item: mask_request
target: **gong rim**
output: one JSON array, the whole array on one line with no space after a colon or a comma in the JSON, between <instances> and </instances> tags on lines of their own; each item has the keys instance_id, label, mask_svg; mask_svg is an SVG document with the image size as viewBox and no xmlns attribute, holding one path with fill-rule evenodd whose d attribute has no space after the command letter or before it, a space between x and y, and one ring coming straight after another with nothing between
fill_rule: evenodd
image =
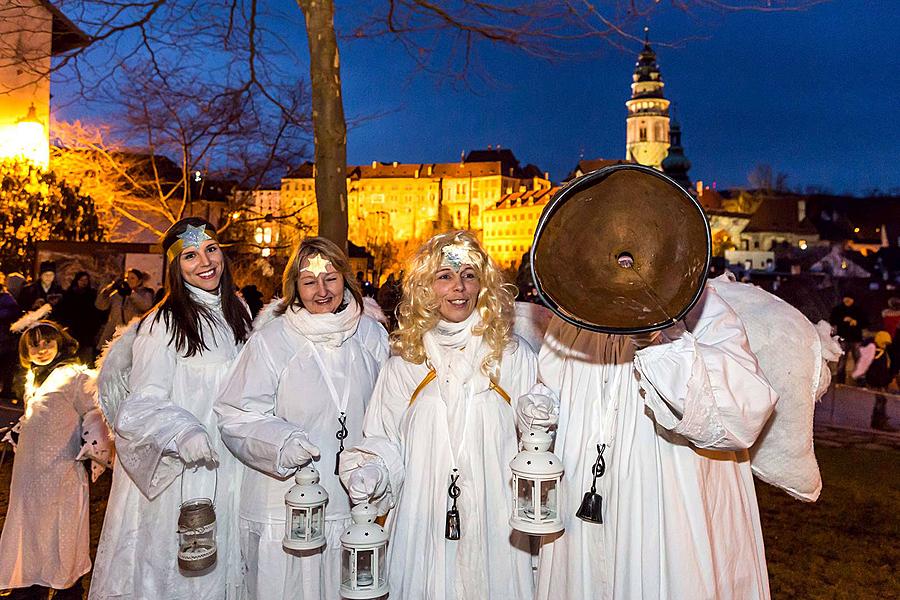
<instances>
[{"instance_id":1,"label":"gong rim","mask_svg":"<svg viewBox=\"0 0 900 600\"><path fill-rule=\"evenodd\" d=\"M638 334L658 331L671 326L684 317L699 301L706 284L711 258L711 233L708 220L699 202L674 180L653 168L635 164L625 164L606 167L586 174L572 181L556 193L540 216L529 253L529 264L537 295L541 302L563 320L580 328L595 332L611 334ZM704 226L706 253L698 284L689 302L673 316L652 324L644 326L623 327L602 325L588 321L579 317L559 304L544 287L536 263L536 250L548 224L552 218L565 204L569 199L591 186L604 180L614 173L623 171L635 171L658 178L671 186L687 201L686 205L695 210Z\"/></svg>"}]
</instances>

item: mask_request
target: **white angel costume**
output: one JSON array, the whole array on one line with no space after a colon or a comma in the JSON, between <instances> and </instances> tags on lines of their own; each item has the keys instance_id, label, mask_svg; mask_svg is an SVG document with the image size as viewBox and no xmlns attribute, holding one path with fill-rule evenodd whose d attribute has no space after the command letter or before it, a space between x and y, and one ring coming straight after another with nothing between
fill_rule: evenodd
<instances>
[{"instance_id":1,"label":"white angel costume","mask_svg":"<svg viewBox=\"0 0 900 600\"><path fill-rule=\"evenodd\" d=\"M340 534L350 521L350 501L335 472L337 451L361 440L363 417L379 372L389 353L386 329L370 317L360 314L360 308L347 292L348 307L336 313L312 314L305 309L292 307L256 330L239 356L215 406L223 439L232 452L252 468L245 471L240 506L241 547L246 571L244 597L261 600L289 598L297 600L338 599L340 582ZM283 464L282 450L292 437L304 436L321 451L314 464L320 475L320 484L328 491L324 549L313 551L287 551L281 546L285 531L285 494L294 484L295 465ZM335 435L346 427L343 441Z\"/></svg>"},{"instance_id":2,"label":"white angel costume","mask_svg":"<svg viewBox=\"0 0 900 600\"><path fill-rule=\"evenodd\" d=\"M772 412L777 399L749 347L742 322L714 290L708 287L684 323L663 332L658 343L636 352L630 338L582 331L555 318L549 329L539 358L541 380L561 397L555 452L566 466L561 491L565 532L544 540L539 562L537 599L546 600L636 600L640 599L751 600L770 598L759 516L748 452ZM603 524L587 523L575 517L584 493L591 488L593 465L603 444L606 473L597 479L597 493L603 497Z\"/></svg>"},{"instance_id":3,"label":"white angel costume","mask_svg":"<svg viewBox=\"0 0 900 600\"><path fill-rule=\"evenodd\" d=\"M231 329L223 317L219 295L187 286L194 300L204 305L212 314L213 321L202 320L200 325L207 349L189 358L177 352L163 318L154 323L155 311L148 314L133 341L133 362L128 380L129 394L117 406L114 422L117 457L106 515L97 553L89 597L96 600L121 599L211 600L236 597L241 583L237 511L242 467L220 441L212 402L239 349ZM217 562L210 570L194 574L181 573L177 564L177 523L181 501L199 497L214 498L217 530ZM203 467L184 471L174 443L177 437L203 428L219 461L218 469ZM127 336L119 343L131 341Z\"/></svg>"},{"instance_id":4,"label":"white angel costume","mask_svg":"<svg viewBox=\"0 0 900 600\"><path fill-rule=\"evenodd\" d=\"M536 357L528 345L517 336L503 354L496 386L480 369L489 348L471 329L481 321L476 311L463 323L441 322L424 336L427 363L414 364L393 356L383 369L368 409L364 425L365 440L350 452L340 469L346 482L353 468L374 463L386 470L389 482L384 493L372 499L382 514L388 511L387 524L390 536L387 553L391 597L407 600L522 600L533 598L531 559L527 536L509 528L512 495L510 463L518 451L515 414L508 400L527 392L536 381ZM445 539L447 513L452 504L447 494L454 468L460 493L457 502L461 533L459 541Z\"/></svg>"},{"instance_id":5,"label":"white angel costume","mask_svg":"<svg viewBox=\"0 0 900 600\"><path fill-rule=\"evenodd\" d=\"M28 372L25 395L25 413L21 421L9 495L10 501L0 541L0 588L26 587L34 585L63 589L73 586L91 567L89 552L89 499L87 475L84 467L78 460L83 418L97 408L88 389L93 373L84 366L70 363L57 366L40 385L35 385L33 372Z\"/></svg>"}]
</instances>

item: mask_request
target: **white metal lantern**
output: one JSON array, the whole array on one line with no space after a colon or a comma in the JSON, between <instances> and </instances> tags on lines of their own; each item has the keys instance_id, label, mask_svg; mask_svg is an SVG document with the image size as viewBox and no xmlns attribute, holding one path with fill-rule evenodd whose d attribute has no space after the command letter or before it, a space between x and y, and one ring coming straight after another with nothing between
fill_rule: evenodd
<instances>
[{"instance_id":1,"label":"white metal lantern","mask_svg":"<svg viewBox=\"0 0 900 600\"><path fill-rule=\"evenodd\" d=\"M559 532L564 529L559 508L559 494L561 478L563 473L562 461L549 450L553 438L546 432L532 429L525 433L522 440L523 448L510 463L513 475L514 494L512 515L509 522L513 529L532 535L545 535Z\"/></svg>"},{"instance_id":2,"label":"white metal lantern","mask_svg":"<svg viewBox=\"0 0 900 600\"><path fill-rule=\"evenodd\" d=\"M319 483L319 472L310 464L298 470L295 476L295 483L285 495L286 514L285 533L283 540L283 546L288 549L297 550L310 550L322 547L326 542L324 533L325 519L325 508L328 498L328 493Z\"/></svg>"},{"instance_id":3,"label":"white metal lantern","mask_svg":"<svg viewBox=\"0 0 900 600\"><path fill-rule=\"evenodd\" d=\"M388 594L387 572L385 558L388 536L384 529L375 523L377 512L374 506L366 503L354 507L351 511L353 522L340 538L342 547L341 568L341 595L348 599L372 599Z\"/></svg>"}]
</instances>

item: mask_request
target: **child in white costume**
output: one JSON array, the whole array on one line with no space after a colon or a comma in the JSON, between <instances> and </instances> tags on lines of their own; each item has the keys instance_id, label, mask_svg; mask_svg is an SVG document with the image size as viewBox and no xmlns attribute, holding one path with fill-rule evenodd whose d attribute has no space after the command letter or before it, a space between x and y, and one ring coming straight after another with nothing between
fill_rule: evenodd
<instances>
[{"instance_id":1,"label":"child in white costume","mask_svg":"<svg viewBox=\"0 0 900 600\"><path fill-rule=\"evenodd\" d=\"M241 546L246 572L244 597L259 600L290 598L297 600L338 599L340 583L340 534L350 521L350 501L335 472L338 451L361 440L362 419L379 372L389 353L385 327L362 313L362 299L345 254L327 239L313 237L299 243L283 274L283 300L270 304L238 358L215 406L224 443L250 468L245 472L240 505ZM328 495L325 530L326 547L313 551L288 551L281 546L285 531L285 494L294 483L293 472L312 459Z\"/></svg>"},{"instance_id":2,"label":"child in white costume","mask_svg":"<svg viewBox=\"0 0 900 600\"><path fill-rule=\"evenodd\" d=\"M536 358L530 347L512 334L513 295L498 270L471 233L459 231L434 236L418 251L407 271L394 345L395 354L384 367L366 414L363 441L341 462L342 477L355 503L371 499L387 517L390 538L388 554L390 596L407 600L506 600L526 600L534 596L528 538L508 526L512 499L510 462L518 450L515 416L509 401L528 391L536 381Z\"/></svg>"},{"instance_id":3,"label":"child in white costume","mask_svg":"<svg viewBox=\"0 0 900 600\"><path fill-rule=\"evenodd\" d=\"M118 456L89 596L95 600L117 599L216 600L237 597L241 581L237 518L237 503L242 467L221 442L211 404L250 328L250 314L237 296L227 262L209 222L191 216L172 225L162 240L168 263L165 299L140 322L132 347L133 362L128 379L128 394L117 407L101 393L101 404L114 424ZM183 486L183 498L212 497L218 485L215 501L218 554L216 564L206 571L188 574L180 573L177 561L178 542L176 534ZM102 370L112 367L108 357Z\"/></svg>"},{"instance_id":4,"label":"child in white costume","mask_svg":"<svg viewBox=\"0 0 900 600\"><path fill-rule=\"evenodd\" d=\"M73 360L79 344L59 326L51 321L37 321L26 330L18 342L21 364L28 369L25 393L25 413L21 421L9 497L10 501L0 543L0 589L15 588L9 598L48 597L45 588L54 588L58 599L83 597L80 578L92 568L89 553L89 499L87 475L84 466L78 461L83 420L87 414L97 409L89 388L94 376L92 371Z\"/></svg>"}]
</instances>

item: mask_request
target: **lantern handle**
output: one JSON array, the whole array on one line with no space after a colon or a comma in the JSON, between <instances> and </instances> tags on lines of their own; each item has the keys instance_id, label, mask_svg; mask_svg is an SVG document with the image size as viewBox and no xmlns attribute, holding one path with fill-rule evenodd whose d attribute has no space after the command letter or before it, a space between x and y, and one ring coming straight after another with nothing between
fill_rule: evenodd
<instances>
[{"instance_id":1,"label":"lantern handle","mask_svg":"<svg viewBox=\"0 0 900 600\"><path fill-rule=\"evenodd\" d=\"M186 465L183 464L182 469L180 485L180 505L184 505L184 482L186 470ZM215 508L217 495L218 479L218 467L214 471L214 493L212 499L213 508ZM195 467L192 471L196 471Z\"/></svg>"}]
</instances>

